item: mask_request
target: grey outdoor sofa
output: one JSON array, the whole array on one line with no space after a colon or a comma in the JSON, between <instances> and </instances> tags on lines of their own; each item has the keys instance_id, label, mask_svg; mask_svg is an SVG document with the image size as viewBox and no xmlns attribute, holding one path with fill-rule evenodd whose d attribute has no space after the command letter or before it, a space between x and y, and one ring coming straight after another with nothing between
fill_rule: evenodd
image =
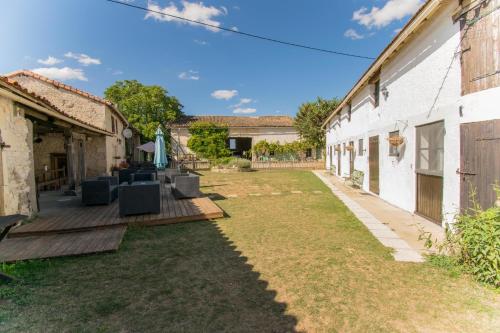
<instances>
[{"instance_id":1,"label":"grey outdoor sofa","mask_svg":"<svg viewBox=\"0 0 500 333\"><path fill-rule=\"evenodd\" d=\"M145 182L122 183L119 188L119 213L120 217L131 215L151 213L154 214L159 214L161 210L161 204L160 181L143 181Z\"/></svg>"},{"instance_id":2,"label":"grey outdoor sofa","mask_svg":"<svg viewBox=\"0 0 500 333\"><path fill-rule=\"evenodd\" d=\"M173 175L171 179L172 181L172 191L173 195L177 198L196 198L201 196L200 187L200 179L198 175L190 174L181 174L179 175Z\"/></svg>"},{"instance_id":3,"label":"grey outdoor sofa","mask_svg":"<svg viewBox=\"0 0 500 333\"><path fill-rule=\"evenodd\" d=\"M96 179L89 179L82 182L82 203L86 205L108 205L114 201L118 196L118 177L104 176Z\"/></svg>"}]
</instances>

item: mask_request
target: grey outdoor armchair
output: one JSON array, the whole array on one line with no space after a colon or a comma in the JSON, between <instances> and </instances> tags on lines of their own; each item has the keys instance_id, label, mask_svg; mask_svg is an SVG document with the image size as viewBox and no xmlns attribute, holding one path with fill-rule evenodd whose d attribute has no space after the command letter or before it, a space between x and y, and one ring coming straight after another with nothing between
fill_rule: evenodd
<instances>
[{"instance_id":1,"label":"grey outdoor armchair","mask_svg":"<svg viewBox=\"0 0 500 333\"><path fill-rule=\"evenodd\" d=\"M118 196L118 177L112 177L106 176L104 177L98 177L97 179L93 179L85 180L82 184L82 202L86 205L107 205L113 202Z\"/></svg>"},{"instance_id":2,"label":"grey outdoor armchair","mask_svg":"<svg viewBox=\"0 0 500 333\"><path fill-rule=\"evenodd\" d=\"M196 198L201 196L200 187L200 180L198 175L190 174L183 174L181 175L174 175L172 178L172 192L176 198Z\"/></svg>"}]
</instances>

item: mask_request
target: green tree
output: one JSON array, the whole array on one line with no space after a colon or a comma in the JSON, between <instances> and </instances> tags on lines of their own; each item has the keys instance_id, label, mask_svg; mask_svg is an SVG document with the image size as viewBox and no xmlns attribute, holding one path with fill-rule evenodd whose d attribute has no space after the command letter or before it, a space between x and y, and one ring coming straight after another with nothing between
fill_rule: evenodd
<instances>
[{"instance_id":1,"label":"green tree","mask_svg":"<svg viewBox=\"0 0 500 333\"><path fill-rule=\"evenodd\" d=\"M316 101L312 102L307 102L301 105L295 119L294 124L302 139L308 144L314 147L323 148L325 147L325 133L321 127L329 114L335 110L340 103L340 100L336 98L329 100L318 97Z\"/></svg>"},{"instance_id":2,"label":"green tree","mask_svg":"<svg viewBox=\"0 0 500 333\"><path fill-rule=\"evenodd\" d=\"M227 141L229 137L229 130L227 126L208 122L194 122L189 128L190 137L188 141L188 147L200 157L209 159L210 160L215 160L221 158L230 156L232 154L227 147Z\"/></svg>"},{"instance_id":3,"label":"green tree","mask_svg":"<svg viewBox=\"0 0 500 333\"><path fill-rule=\"evenodd\" d=\"M176 97L169 96L167 90L162 87L156 85L148 86L144 85L136 80L127 80L116 82L105 90L105 98L117 105L119 109L127 118L131 125L137 129L145 140L154 142L156 129L160 126L165 134L168 135L166 125L171 122L177 120L182 114L182 106L179 102ZM170 140L165 140L167 144Z\"/></svg>"}]
</instances>

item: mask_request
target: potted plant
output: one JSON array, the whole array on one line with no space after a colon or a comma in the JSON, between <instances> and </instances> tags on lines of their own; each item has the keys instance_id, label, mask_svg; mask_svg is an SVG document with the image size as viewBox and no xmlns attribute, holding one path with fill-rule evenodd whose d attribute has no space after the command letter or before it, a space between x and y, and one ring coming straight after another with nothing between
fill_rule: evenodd
<instances>
[{"instance_id":1,"label":"potted plant","mask_svg":"<svg viewBox=\"0 0 500 333\"><path fill-rule=\"evenodd\" d=\"M387 141L388 139L390 145L396 147L397 147L403 144L404 142L404 137L397 135L387 138Z\"/></svg>"}]
</instances>

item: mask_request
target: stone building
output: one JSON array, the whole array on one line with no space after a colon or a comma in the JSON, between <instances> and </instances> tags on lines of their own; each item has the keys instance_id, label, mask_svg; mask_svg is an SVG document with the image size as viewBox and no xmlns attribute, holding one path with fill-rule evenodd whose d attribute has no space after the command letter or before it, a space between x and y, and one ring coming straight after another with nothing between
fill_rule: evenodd
<instances>
[{"instance_id":1,"label":"stone building","mask_svg":"<svg viewBox=\"0 0 500 333\"><path fill-rule=\"evenodd\" d=\"M187 146L188 141L190 136L189 131L189 126L193 123L199 121L227 125L229 129L229 137L228 148L237 156L241 156L243 152L251 150L254 145L260 141L277 142L283 144L299 140L299 135L293 124L293 118L286 116L263 116L257 117L241 116L185 116L172 125L172 150L173 158L182 158L183 155L189 154L193 154Z\"/></svg>"},{"instance_id":2,"label":"stone building","mask_svg":"<svg viewBox=\"0 0 500 333\"><path fill-rule=\"evenodd\" d=\"M46 189L75 188L86 178L109 174L112 168L134 153L133 145L126 148L126 140L122 133L128 126L127 120L110 102L59 82L52 80L29 71L19 71L0 78L0 133L1 137L0 172L0 215L20 213L30 215L38 210L36 197L37 191ZM136 144L137 132L129 142Z\"/></svg>"}]
</instances>

